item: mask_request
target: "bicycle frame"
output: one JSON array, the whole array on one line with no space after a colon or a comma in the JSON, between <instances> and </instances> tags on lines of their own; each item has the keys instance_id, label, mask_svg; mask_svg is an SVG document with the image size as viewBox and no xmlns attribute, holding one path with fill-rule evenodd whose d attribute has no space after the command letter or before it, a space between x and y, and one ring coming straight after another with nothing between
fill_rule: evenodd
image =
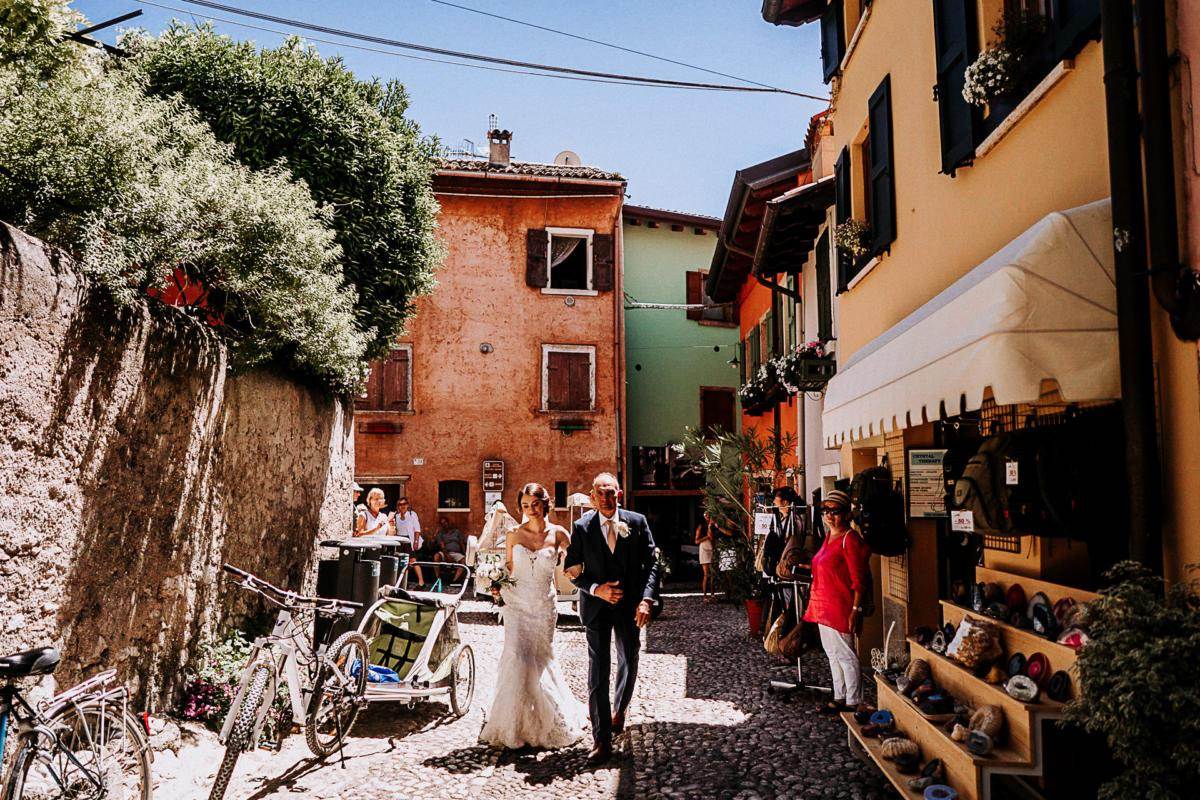
<instances>
[{"instance_id":1,"label":"bicycle frame","mask_svg":"<svg viewBox=\"0 0 1200 800\"><path fill-rule=\"evenodd\" d=\"M219 736L219 741L225 745L242 702L246 688L259 663L268 663L271 670L271 676L257 715L250 741L256 745L268 712L274 703L281 674L286 681L294 723L304 728L307 704L311 699L312 692L306 681L302 690L299 652L295 642L304 640L306 632L288 609L284 608L279 611L273 630L269 635L256 639L240 679L237 692ZM313 652L314 660L321 654Z\"/></svg>"}]
</instances>

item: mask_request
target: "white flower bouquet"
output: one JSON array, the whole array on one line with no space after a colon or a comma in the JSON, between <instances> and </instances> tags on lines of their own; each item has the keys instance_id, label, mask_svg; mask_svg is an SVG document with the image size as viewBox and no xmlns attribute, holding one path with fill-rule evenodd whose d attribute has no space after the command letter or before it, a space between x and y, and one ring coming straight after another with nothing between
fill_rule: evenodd
<instances>
[{"instance_id":1,"label":"white flower bouquet","mask_svg":"<svg viewBox=\"0 0 1200 800\"><path fill-rule=\"evenodd\" d=\"M984 50L966 70L962 96L970 104L982 107L999 98L1015 94L1019 88L1021 67L1018 55L1004 46Z\"/></svg>"},{"instance_id":2,"label":"white flower bouquet","mask_svg":"<svg viewBox=\"0 0 1200 800\"><path fill-rule=\"evenodd\" d=\"M488 591L494 594L507 586L516 585L516 580L512 578L506 566L502 560L488 560L479 562L474 573L478 585L482 584L487 586Z\"/></svg>"},{"instance_id":3,"label":"white flower bouquet","mask_svg":"<svg viewBox=\"0 0 1200 800\"><path fill-rule=\"evenodd\" d=\"M864 222L855 218L851 218L836 226L835 233L835 243L839 249L855 258L860 258L867 253L872 235L870 227Z\"/></svg>"}]
</instances>

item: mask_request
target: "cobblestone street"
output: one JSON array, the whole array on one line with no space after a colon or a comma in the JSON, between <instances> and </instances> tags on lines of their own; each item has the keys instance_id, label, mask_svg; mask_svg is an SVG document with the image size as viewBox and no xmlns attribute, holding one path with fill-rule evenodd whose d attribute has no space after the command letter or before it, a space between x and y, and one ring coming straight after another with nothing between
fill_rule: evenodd
<instances>
[{"instance_id":1,"label":"cobblestone street","mask_svg":"<svg viewBox=\"0 0 1200 800\"><path fill-rule=\"evenodd\" d=\"M280 753L261 751L241 758L228 798L509 798L882 798L895 796L871 767L858 762L848 750L841 721L817 714L812 701L782 699L767 692L768 679L790 674L747 637L745 611L728 605L703 605L696 596L668 596L665 614L647 629L639 678L625 736L617 740L619 755L609 766L593 770L583 764L590 741L560 752L501 753L475 744L485 710L490 704L494 677L488 668L498 662L503 635L488 604L466 603L460 616L463 636L476 650L478 682L474 708L461 720L450 719L445 703L431 702L407 710L399 706L373 705L360 720L347 747L345 767L313 762L300 736L291 736ZM185 746L178 755L159 753L155 771L164 776L155 797L175 799L206 798L208 783L220 757L214 737L204 736ZM586 649L583 632L574 617L561 617L555 648L572 689L582 699L586 681ZM806 677L828 682L824 658L819 652L809 656Z\"/></svg>"}]
</instances>

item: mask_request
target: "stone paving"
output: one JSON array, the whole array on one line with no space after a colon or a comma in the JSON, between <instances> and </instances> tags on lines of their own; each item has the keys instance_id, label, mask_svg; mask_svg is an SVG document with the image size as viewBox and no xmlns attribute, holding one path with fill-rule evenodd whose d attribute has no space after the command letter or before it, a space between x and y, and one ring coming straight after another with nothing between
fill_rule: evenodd
<instances>
[{"instance_id":1,"label":"stone paving","mask_svg":"<svg viewBox=\"0 0 1200 800\"><path fill-rule=\"evenodd\" d=\"M489 668L498 662L503 636L488 603L465 602L460 613L462 636L475 649L478 681L473 710L462 719L452 719L444 702L431 701L409 709L393 704L375 704L364 713L347 744L345 766L312 760L301 736L290 736L279 753L260 751L242 756L227 798L443 798L723 798L836 798L878 800L897 796L872 766L861 763L848 751L844 726L837 719L817 714L812 700L780 697L767 691L768 680L796 674L748 638L745 612L730 605L704 605L697 596L668 596L665 614L646 630L638 688L628 715L627 733L617 740L618 757L599 769L584 764L589 741L569 750L549 752L500 752L476 744L491 697L494 677ZM221 754L214 736L187 728L179 754L159 752L154 770L162 778L154 796L166 800L204 798ZM586 649L583 631L574 617L563 616L554 642L558 659L576 696L585 697ZM805 658L806 679L828 684L828 668L819 650Z\"/></svg>"}]
</instances>

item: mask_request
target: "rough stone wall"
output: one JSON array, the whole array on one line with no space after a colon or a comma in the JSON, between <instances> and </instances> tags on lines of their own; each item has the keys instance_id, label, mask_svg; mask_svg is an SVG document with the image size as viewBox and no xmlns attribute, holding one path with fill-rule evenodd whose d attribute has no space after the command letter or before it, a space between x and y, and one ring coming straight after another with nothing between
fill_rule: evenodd
<instances>
[{"instance_id":1,"label":"rough stone wall","mask_svg":"<svg viewBox=\"0 0 1200 800\"><path fill-rule=\"evenodd\" d=\"M160 708L171 701L197 644L207 635L259 608L219 576L225 560L289 588L311 585L318 539L341 534L348 525L353 461L352 422L340 400L264 370L229 376L225 348L207 329L171 309L143 305L118 313L76 273L64 255L0 222L0 609L0 653L46 644L61 647L64 661L55 676L60 685L112 666L149 706Z\"/></svg>"}]
</instances>

